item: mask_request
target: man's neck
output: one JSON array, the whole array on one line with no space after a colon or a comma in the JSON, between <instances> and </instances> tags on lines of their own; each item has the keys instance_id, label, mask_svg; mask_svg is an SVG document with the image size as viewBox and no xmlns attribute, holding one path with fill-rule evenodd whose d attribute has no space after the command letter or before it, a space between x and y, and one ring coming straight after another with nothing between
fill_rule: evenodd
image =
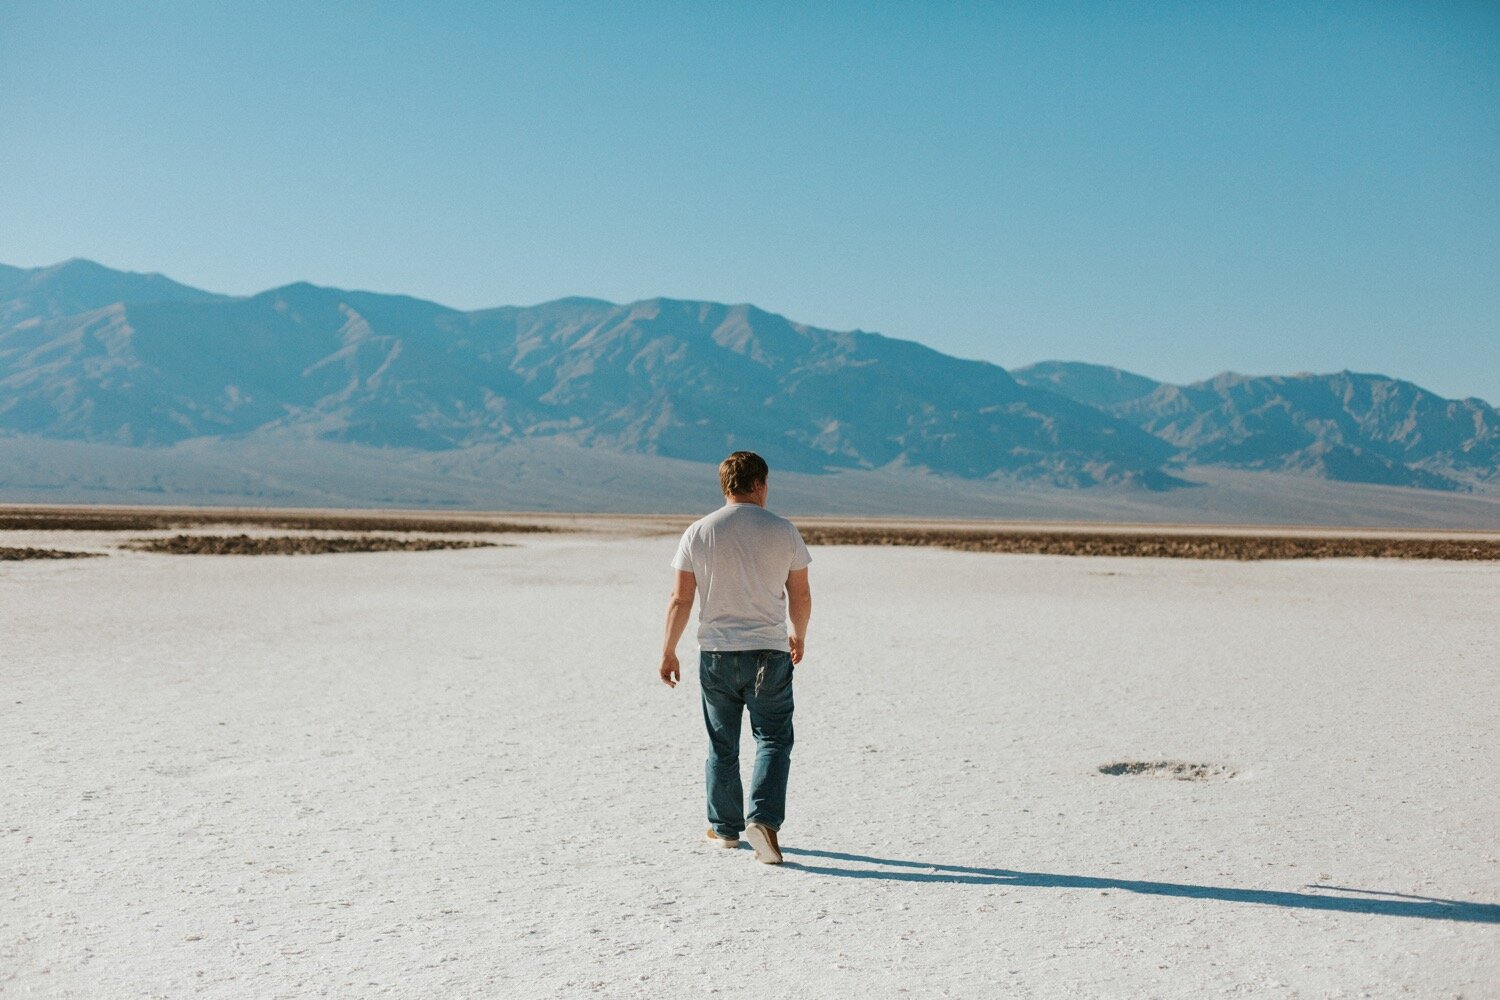
<instances>
[{"instance_id":1,"label":"man's neck","mask_svg":"<svg viewBox=\"0 0 1500 1000\"><path fill-rule=\"evenodd\" d=\"M759 500L752 496L726 496L726 506L741 505L750 505L762 507L766 506L763 501Z\"/></svg>"}]
</instances>

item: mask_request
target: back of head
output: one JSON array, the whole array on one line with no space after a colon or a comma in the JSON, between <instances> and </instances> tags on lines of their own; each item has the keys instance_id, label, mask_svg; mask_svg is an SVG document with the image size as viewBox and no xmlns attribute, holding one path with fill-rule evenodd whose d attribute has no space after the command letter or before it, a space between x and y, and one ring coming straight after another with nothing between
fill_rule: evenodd
<instances>
[{"instance_id":1,"label":"back of head","mask_svg":"<svg viewBox=\"0 0 1500 1000\"><path fill-rule=\"evenodd\" d=\"M767 480L769 471L767 463L758 455L749 451L736 451L723 460L719 467L719 473L722 491L725 496L748 496Z\"/></svg>"}]
</instances>

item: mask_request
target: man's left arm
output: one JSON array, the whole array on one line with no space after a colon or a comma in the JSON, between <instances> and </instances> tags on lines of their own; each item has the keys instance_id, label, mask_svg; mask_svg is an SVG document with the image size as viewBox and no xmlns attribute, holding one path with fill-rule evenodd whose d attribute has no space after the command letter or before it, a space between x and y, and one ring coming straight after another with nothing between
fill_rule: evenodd
<instances>
[{"instance_id":1,"label":"man's left arm","mask_svg":"<svg viewBox=\"0 0 1500 1000\"><path fill-rule=\"evenodd\" d=\"M790 571L785 586L788 599L790 623L789 640L790 653L793 664L799 664L805 652L806 633L812 610L812 599L807 567Z\"/></svg>"},{"instance_id":2,"label":"man's left arm","mask_svg":"<svg viewBox=\"0 0 1500 1000\"><path fill-rule=\"evenodd\" d=\"M680 668L676 648L689 620L696 593L696 578L692 571L678 570L667 613L664 645L659 673L662 681L670 687L674 687L680 678Z\"/></svg>"}]
</instances>

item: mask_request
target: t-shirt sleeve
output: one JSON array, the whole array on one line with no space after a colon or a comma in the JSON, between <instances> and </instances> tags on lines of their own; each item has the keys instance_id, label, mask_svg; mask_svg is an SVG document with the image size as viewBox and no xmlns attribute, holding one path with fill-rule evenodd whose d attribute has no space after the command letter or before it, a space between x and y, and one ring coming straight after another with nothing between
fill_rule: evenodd
<instances>
[{"instance_id":1,"label":"t-shirt sleeve","mask_svg":"<svg viewBox=\"0 0 1500 1000\"><path fill-rule=\"evenodd\" d=\"M694 572L691 556L691 545L690 540L691 528L683 534L671 563L674 568L680 571Z\"/></svg>"},{"instance_id":2,"label":"t-shirt sleeve","mask_svg":"<svg viewBox=\"0 0 1500 1000\"><path fill-rule=\"evenodd\" d=\"M790 529L793 540L793 554L790 569L794 571L807 568L811 561L811 556L796 526L791 524Z\"/></svg>"}]
</instances>

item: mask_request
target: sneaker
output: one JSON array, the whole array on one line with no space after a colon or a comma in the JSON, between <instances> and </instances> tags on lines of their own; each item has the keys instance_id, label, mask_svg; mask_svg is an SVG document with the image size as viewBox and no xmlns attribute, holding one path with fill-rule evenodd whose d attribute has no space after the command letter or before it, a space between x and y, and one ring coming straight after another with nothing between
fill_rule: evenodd
<instances>
[{"instance_id":1,"label":"sneaker","mask_svg":"<svg viewBox=\"0 0 1500 1000\"><path fill-rule=\"evenodd\" d=\"M755 852L755 860L767 864L781 864L783 860L778 841L777 831L760 823L752 821L747 827L745 834Z\"/></svg>"},{"instance_id":2,"label":"sneaker","mask_svg":"<svg viewBox=\"0 0 1500 1000\"><path fill-rule=\"evenodd\" d=\"M708 842L718 847L728 849L737 849L740 844L739 838L725 838L718 835L716 831L710 828L706 832L706 838Z\"/></svg>"}]
</instances>

